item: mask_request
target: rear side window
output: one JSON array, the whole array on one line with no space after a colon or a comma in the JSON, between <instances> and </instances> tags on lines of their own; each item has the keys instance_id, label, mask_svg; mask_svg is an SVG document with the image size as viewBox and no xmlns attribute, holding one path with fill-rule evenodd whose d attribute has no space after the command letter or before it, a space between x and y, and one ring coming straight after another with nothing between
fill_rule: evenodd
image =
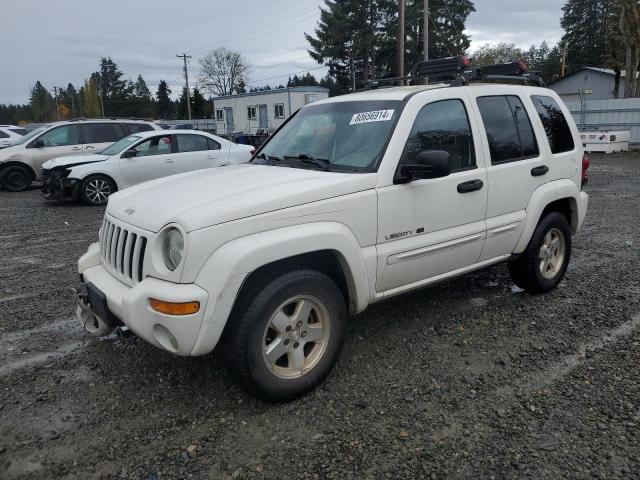
<instances>
[{"instance_id":1,"label":"rear side window","mask_svg":"<svg viewBox=\"0 0 640 480\"><path fill-rule=\"evenodd\" d=\"M119 124L115 123L94 123L82 125L84 136L84 142L89 144L94 143L112 143L117 141L125 136Z\"/></svg>"},{"instance_id":2,"label":"rear side window","mask_svg":"<svg viewBox=\"0 0 640 480\"><path fill-rule=\"evenodd\" d=\"M469 120L465 106L461 100L454 99L435 102L424 106L417 115L402 156L401 163L411 162L419 152L430 150L440 150L448 152L450 157L450 166L453 171L476 167L475 154Z\"/></svg>"},{"instance_id":3,"label":"rear side window","mask_svg":"<svg viewBox=\"0 0 640 480\"><path fill-rule=\"evenodd\" d=\"M208 149L211 150L219 150L221 149L221 145L213 139L207 138L208 145Z\"/></svg>"},{"instance_id":4,"label":"rear side window","mask_svg":"<svg viewBox=\"0 0 640 480\"><path fill-rule=\"evenodd\" d=\"M124 123L120 125L124 128L124 130L126 135L129 135L142 132L149 131L153 130L152 126L148 124L142 123Z\"/></svg>"},{"instance_id":5,"label":"rear side window","mask_svg":"<svg viewBox=\"0 0 640 480\"><path fill-rule=\"evenodd\" d=\"M0 130L0 138L8 138L9 136L8 134Z\"/></svg>"},{"instance_id":6,"label":"rear side window","mask_svg":"<svg viewBox=\"0 0 640 480\"><path fill-rule=\"evenodd\" d=\"M485 128L490 149L492 164L496 164L525 159L536 156L540 153L529 117L519 97L515 96L489 96L477 98L477 102Z\"/></svg>"},{"instance_id":7,"label":"rear side window","mask_svg":"<svg viewBox=\"0 0 640 480\"><path fill-rule=\"evenodd\" d=\"M565 117L558 104L552 97L546 96L531 96L532 100L542 122L553 154L555 154L572 151L575 147L572 133Z\"/></svg>"},{"instance_id":8,"label":"rear side window","mask_svg":"<svg viewBox=\"0 0 640 480\"><path fill-rule=\"evenodd\" d=\"M178 152L182 153L189 152L205 151L208 150L208 146L207 137L199 135L177 135L178 147Z\"/></svg>"}]
</instances>

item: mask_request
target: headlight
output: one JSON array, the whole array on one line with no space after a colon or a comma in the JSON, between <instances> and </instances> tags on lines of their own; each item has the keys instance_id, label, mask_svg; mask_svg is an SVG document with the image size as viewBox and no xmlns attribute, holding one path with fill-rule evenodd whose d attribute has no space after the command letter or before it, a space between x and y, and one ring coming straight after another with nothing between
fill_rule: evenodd
<instances>
[{"instance_id":1,"label":"headlight","mask_svg":"<svg viewBox=\"0 0 640 480\"><path fill-rule=\"evenodd\" d=\"M168 229L163 233L162 246L163 257L165 264L169 270L174 271L181 262L184 250L184 239L182 233L177 229L172 227Z\"/></svg>"}]
</instances>

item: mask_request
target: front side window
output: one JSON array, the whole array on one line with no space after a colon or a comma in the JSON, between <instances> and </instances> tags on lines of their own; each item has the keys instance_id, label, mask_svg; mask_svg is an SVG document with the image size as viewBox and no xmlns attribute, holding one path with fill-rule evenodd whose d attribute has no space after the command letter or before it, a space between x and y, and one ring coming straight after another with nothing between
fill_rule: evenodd
<instances>
[{"instance_id":1,"label":"front side window","mask_svg":"<svg viewBox=\"0 0 640 480\"><path fill-rule=\"evenodd\" d=\"M531 96L532 100L541 120L553 154L563 153L573 150L575 146L572 132L562 111L559 106L553 98L548 96Z\"/></svg>"},{"instance_id":2,"label":"front side window","mask_svg":"<svg viewBox=\"0 0 640 480\"><path fill-rule=\"evenodd\" d=\"M168 154L172 152L172 136L168 135L164 136L153 137L137 145L133 148L136 152L136 157L160 155Z\"/></svg>"},{"instance_id":3,"label":"front side window","mask_svg":"<svg viewBox=\"0 0 640 480\"><path fill-rule=\"evenodd\" d=\"M275 118L284 118L284 104L275 104L274 107L274 114Z\"/></svg>"},{"instance_id":4,"label":"front side window","mask_svg":"<svg viewBox=\"0 0 640 480\"><path fill-rule=\"evenodd\" d=\"M301 109L264 145L255 161L277 165L305 168L321 168L333 171L353 172L358 171L375 171L382 156L388 140L394 129L402 108L403 102L397 101L351 101L323 104L314 104Z\"/></svg>"},{"instance_id":5,"label":"front side window","mask_svg":"<svg viewBox=\"0 0 640 480\"><path fill-rule=\"evenodd\" d=\"M200 135L177 135L178 148L178 152L182 153L191 152L204 151L208 150L208 146L207 137Z\"/></svg>"},{"instance_id":6,"label":"front side window","mask_svg":"<svg viewBox=\"0 0 640 480\"><path fill-rule=\"evenodd\" d=\"M248 119L256 119L256 107L254 106L249 106L248 109Z\"/></svg>"},{"instance_id":7,"label":"front side window","mask_svg":"<svg viewBox=\"0 0 640 480\"><path fill-rule=\"evenodd\" d=\"M22 128L11 128L8 130L19 135L23 136L27 134L28 133L26 129Z\"/></svg>"},{"instance_id":8,"label":"front side window","mask_svg":"<svg viewBox=\"0 0 640 480\"><path fill-rule=\"evenodd\" d=\"M24 136L14 141L14 145L18 145L23 144L29 141L43 132L48 128L50 128L48 126L44 126L36 129L28 133ZM29 148L29 146L26 147Z\"/></svg>"},{"instance_id":9,"label":"front side window","mask_svg":"<svg viewBox=\"0 0 640 480\"><path fill-rule=\"evenodd\" d=\"M75 125L66 125L64 126L54 128L44 133L44 134L38 138L43 141L45 147L76 145L80 144L79 126Z\"/></svg>"},{"instance_id":10,"label":"front side window","mask_svg":"<svg viewBox=\"0 0 640 480\"><path fill-rule=\"evenodd\" d=\"M515 96L489 96L476 98L486 132L490 150L492 164L496 164L525 159L537 156L539 152L532 126L527 113L519 97Z\"/></svg>"},{"instance_id":11,"label":"front side window","mask_svg":"<svg viewBox=\"0 0 640 480\"><path fill-rule=\"evenodd\" d=\"M451 170L453 171L476 167L475 150L468 115L463 101L456 99L435 102L427 105L422 108L417 116L408 139L400 161L402 163L411 163L419 152L430 150L441 150L449 153Z\"/></svg>"},{"instance_id":12,"label":"front side window","mask_svg":"<svg viewBox=\"0 0 640 480\"><path fill-rule=\"evenodd\" d=\"M111 143L115 142L124 136L124 134L120 127L117 123L92 123L90 124L85 124L81 126L84 134L84 143L92 144L93 143Z\"/></svg>"}]
</instances>

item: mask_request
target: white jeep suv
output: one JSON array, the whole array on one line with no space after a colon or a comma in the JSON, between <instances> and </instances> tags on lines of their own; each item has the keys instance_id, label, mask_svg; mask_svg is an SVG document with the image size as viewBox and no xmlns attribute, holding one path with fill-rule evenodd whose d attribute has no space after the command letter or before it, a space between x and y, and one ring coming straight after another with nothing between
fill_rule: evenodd
<instances>
[{"instance_id":1,"label":"white jeep suv","mask_svg":"<svg viewBox=\"0 0 640 480\"><path fill-rule=\"evenodd\" d=\"M69 155L89 154L99 152L114 142L134 133L161 129L156 124L149 122L132 119L89 119L80 118L71 120L54 123L42 126L15 140L10 147L0 150L0 185L10 191L19 191L26 190L34 180L40 180L42 164L52 158Z\"/></svg>"},{"instance_id":2,"label":"white jeep suv","mask_svg":"<svg viewBox=\"0 0 640 480\"><path fill-rule=\"evenodd\" d=\"M157 347L182 356L206 355L220 344L230 372L249 392L271 401L287 401L305 393L319 383L336 363L344 337L347 315L361 312L373 303L499 262L507 262L514 282L532 294L552 290L563 278L571 255L572 237L584 222L588 197L582 189L583 152L572 116L557 95L547 88L491 83L468 82L375 89L316 102L300 109L261 147L251 163L179 175L135 186L110 197L98 240L79 261L79 271L86 286L76 316L90 333L103 336L117 327L127 329Z\"/></svg>"}]
</instances>

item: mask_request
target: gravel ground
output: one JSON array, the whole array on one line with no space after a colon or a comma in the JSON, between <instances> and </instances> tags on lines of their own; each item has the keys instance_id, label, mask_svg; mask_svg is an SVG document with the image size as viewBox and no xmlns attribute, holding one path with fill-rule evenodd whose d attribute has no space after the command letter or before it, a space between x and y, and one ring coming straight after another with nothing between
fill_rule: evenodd
<instances>
[{"instance_id":1,"label":"gravel ground","mask_svg":"<svg viewBox=\"0 0 640 480\"><path fill-rule=\"evenodd\" d=\"M514 291L504 264L375 306L350 321L345 348L335 371L318 390L296 402L272 406L253 399L234 386L215 354L205 358L178 358L133 339L91 339L72 320L75 302L70 290L78 281L74 263L96 236L103 209L42 203L37 190L16 194L0 191L0 255L4 260L0 268L0 479L200 478L640 478L640 255L640 153L592 157L589 212L585 226L575 240L573 258L564 283L548 295L532 296Z\"/></svg>"}]
</instances>

